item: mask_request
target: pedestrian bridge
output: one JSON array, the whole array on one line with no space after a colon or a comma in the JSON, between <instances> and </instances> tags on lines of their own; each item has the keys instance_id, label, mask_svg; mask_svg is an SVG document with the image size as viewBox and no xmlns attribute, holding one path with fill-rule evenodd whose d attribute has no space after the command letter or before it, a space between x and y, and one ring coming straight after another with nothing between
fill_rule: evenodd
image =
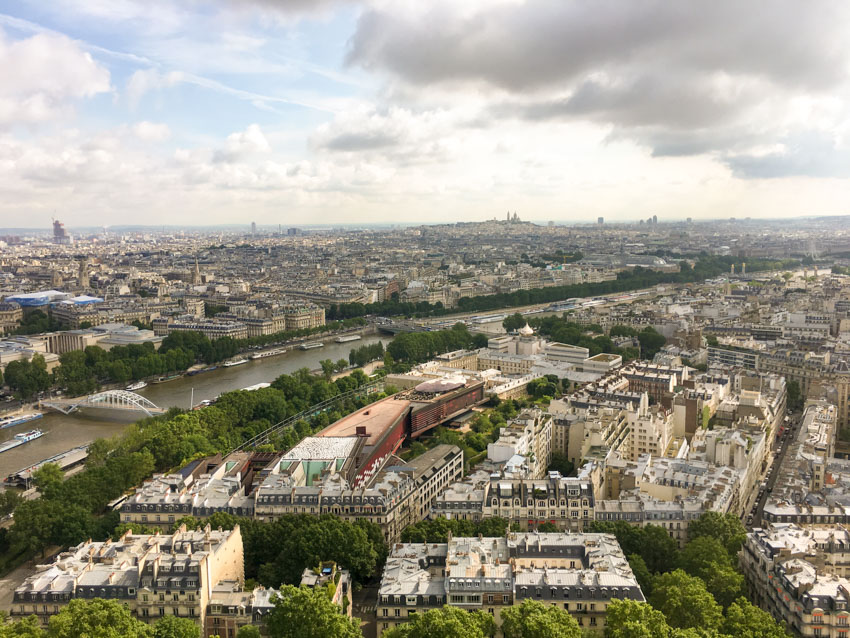
<instances>
[{"instance_id":1,"label":"pedestrian bridge","mask_svg":"<svg viewBox=\"0 0 850 638\"><path fill-rule=\"evenodd\" d=\"M53 399L41 401L40 405L45 408L53 409L67 415L82 409L95 409L112 410L139 411L149 416L153 416L165 413L164 409L160 408L143 396L124 390L110 390L95 394L68 399Z\"/></svg>"}]
</instances>

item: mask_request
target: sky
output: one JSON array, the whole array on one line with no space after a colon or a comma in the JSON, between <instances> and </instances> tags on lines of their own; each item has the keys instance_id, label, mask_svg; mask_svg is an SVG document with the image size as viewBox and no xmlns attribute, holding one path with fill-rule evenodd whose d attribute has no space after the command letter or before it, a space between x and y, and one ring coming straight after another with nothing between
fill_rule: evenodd
<instances>
[{"instance_id":1,"label":"sky","mask_svg":"<svg viewBox=\"0 0 850 638\"><path fill-rule=\"evenodd\" d=\"M508 210L534 222L630 221L658 214L659 220L848 214L850 208L850 4L846 0L669 2L664 0L151 0L10 0L0 3L0 227L47 227L54 216L69 226L249 224L424 223L502 219Z\"/></svg>"}]
</instances>

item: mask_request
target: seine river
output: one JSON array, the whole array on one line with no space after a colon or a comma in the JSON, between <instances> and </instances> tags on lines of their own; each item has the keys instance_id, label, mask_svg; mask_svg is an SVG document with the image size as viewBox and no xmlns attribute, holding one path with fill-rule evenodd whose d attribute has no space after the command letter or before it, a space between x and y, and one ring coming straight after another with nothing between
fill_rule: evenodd
<instances>
[{"instance_id":1,"label":"seine river","mask_svg":"<svg viewBox=\"0 0 850 638\"><path fill-rule=\"evenodd\" d=\"M282 374L291 373L301 368L318 369L320 360L327 359L333 360L346 359L353 348L382 341L386 347L391 338L369 335L358 341L339 344L330 339L324 347L304 351L296 348L280 355L250 361L246 364L182 378L159 384L151 384L138 392L162 408L174 407L189 408L194 389L194 403L213 398L224 392L243 388L263 382L270 382ZM0 441L4 441L19 433L38 426L45 434L41 438L0 454L0 480L12 472L64 451L102 437L110 437L120 433L127 425L129 421L101 420L93 418L92 414L67 416L53 412L46 412L44 418L15 427L0 430Z\"/></svg>"}]
</instances>

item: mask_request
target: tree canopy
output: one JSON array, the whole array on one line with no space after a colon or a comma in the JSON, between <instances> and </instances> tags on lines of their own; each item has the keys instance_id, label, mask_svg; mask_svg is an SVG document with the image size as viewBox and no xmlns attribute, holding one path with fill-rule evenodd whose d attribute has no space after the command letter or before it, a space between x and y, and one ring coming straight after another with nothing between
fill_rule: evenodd
<instances>
[{"instance_id":1,"label":"tree canopy","mask_svg":"<svg viewBox=\"0 0 850 638\"><path fill-rule=\"evenodd\" d=\"M746 539L746 529L738 517L731 513L723 514L715 512L706 512L698 519L690 522L688 529L689 541L704 536L710 536L722 543L728 553L732 556L736 555Z\"/></svg>"},{"instance_id":2,"label":"tree canopy","mask_svg":"<svg viewBox=\"0 0 850 638\"><path fill-rule=\"evenodd\" d=\"M266 622L268 634L271 638L358 638L362 636L358 623L341 614L339 609L330 599L326 590L320 588L316 589L287 585L281 588L278 596L274 598L274 608Z\"/></svg>"},{"instance_id":3,"label":"tree canopy","mask_svg":"<svg viewBox=\"0 0 850 638\"><path fill-rule=\"evenodd\" d=\"M530 599L526 599L520 604L504 609L501 613L502 625L501 629L505 638L581 638L581 631L575 619L565 610Z\"/></svg>"},{"instance_id":4,"label":"tree canopy","mask_svg":"<svg viewBox=\"0 0 850 638\"><path fill-rule=\"evenodd\" d=\"M496 627L493 617L481 610L468 611L455 607L446 606L416 614L407 622L391 628L383 632L383 638L490 638L495 635Z\"/></svg>"},{"instance_id":5,"label":"tree canopy","mask_svg":"<svg viewBox=\"0 0 850 638\"><path fill-rule=\"evenodd\" d=\"M669 625L678 628L700 628L710 630L718 629L723 618L721 607L707 590L702 580L679 569L659 575L653 580L653 591L649 601L653 607L663 613Z\"/></svg>"}]
</instances>

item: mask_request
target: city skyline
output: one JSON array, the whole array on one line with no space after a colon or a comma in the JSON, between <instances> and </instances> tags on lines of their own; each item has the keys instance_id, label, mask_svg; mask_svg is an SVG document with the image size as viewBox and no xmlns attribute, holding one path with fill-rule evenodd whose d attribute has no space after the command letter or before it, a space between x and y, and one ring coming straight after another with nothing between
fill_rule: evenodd
<instances>
[{"instance_id":1,"label":"city skyline","mask_svg":"<svg viewBox=\"0 0 850 638\"><path fill-rule=\"evenodd\" d=\"M352 2L96 3L65 0L47 5L25 2L0 13L0 58L7 73L0 94L0 227L48 227L53 216L71 228L120 225L138 219L152 226L351 224L483 221L516 210L526 221L626 222L657 215L661 219L777 218L844 214L847 194L847 74L850 49L845 37L850 9L831 1L812 11L787 2L776 7L767 21L760 10L724 1L686 11L651 1L627 7L611 1L589 7L577 2L428 3L427 7L376 1Z\"/></svg>"}]
</instances>

